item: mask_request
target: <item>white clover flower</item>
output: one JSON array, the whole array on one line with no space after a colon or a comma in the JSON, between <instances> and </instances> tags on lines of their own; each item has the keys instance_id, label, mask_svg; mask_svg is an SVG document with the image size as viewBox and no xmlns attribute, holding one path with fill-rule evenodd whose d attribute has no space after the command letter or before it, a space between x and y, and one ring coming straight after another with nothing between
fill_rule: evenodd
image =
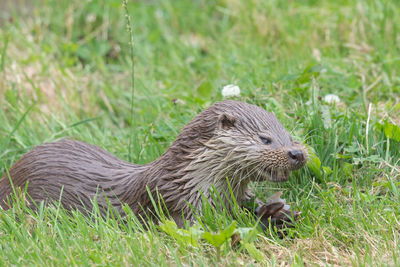
<instances>
[{"instance_id":1,"label":"white clover flower","mask_svg":"<svg viewBox=\"0 0 400 267\"><path fill-rule=\"evenodd\" d=\"M321 53L319 49L315 48L313 48L312 53L313 57L319 62L321 61Z\"/></svg>"},{"instance_id":2,"label":"white clover flower","mask_svg":"<svg viewBox=\"0 0 400 267\"><path fill-rule=\"evenodd\" d=\"M96 15L92 13L90 14L88 14L85 19L86 21L86 23L93 23L96 19Z\"/></svg>"},{"instance_id":3,"label":"white clover flower","mask_svg":"<svg viewBox=\"0 0 400 267\"><path fill-rule=\"evenodd\" d=\"M325 96L324 99L325 102L330 104L335 103L339 103L341 102L339 97L337 95L331 94L329 94Z\"/></svg>"},{"instance_id":4,"label":"white clover flower","mask_svg":"<svg viewBox=\"0 0 400 267\"><path fill-rule=\"evenodd\" d=\"M164 17L164 15L163 11L162 11L158 9L158 10L155 11L155 17L158 19L160 19Z\"/></svg>"},{"instance_id":5,"label":"white clover flower","mask_svg":"<svg viewBox=\"0 0 400 267\"><path fill-rule=\"evenodd\" d=\"M221 92L223 97L227 97L240 96L240 90L239 86L231 84L230 84L223 87L222 92Z\"/></svg>"}]
</instances>

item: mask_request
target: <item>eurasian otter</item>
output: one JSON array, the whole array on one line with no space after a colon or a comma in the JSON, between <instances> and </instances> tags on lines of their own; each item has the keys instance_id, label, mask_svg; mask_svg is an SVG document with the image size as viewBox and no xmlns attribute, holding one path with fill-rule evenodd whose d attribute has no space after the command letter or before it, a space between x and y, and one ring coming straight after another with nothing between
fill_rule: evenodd
<instances>
[{"instance_id":1,"label":"eurasian otter","mask_svg":"<svg viewBox=\"0 0 400 267\"><path fill-rule=\"evenodd\" d=\"M211 200L210 190L213 185L220 192L228 192L227 177L234 194L239 203L245 200L249 181L269 180L277 182L287 180L291 171L302 167L307 159L307 153L304 146L294 140L274 115L257 106L241 102L227 100L215 104L202 112L186 125L176 139L163 155L153 162L143 165L136 165L117 158L99 147L82 142L63 139L38 146L24 156L10 168L9 173L14 187L24 188L28 181L27 193L36 203L48 200L59 200L62 189L61 203L66 209L76 208L83 211L91 210L93 198L97 195L97 199L100 209L106 210L108 201L118 212L122 212L122 203L127 203L135 213L140 214L143 209L152 209L152 204L146 186L154 197L157 193L161 194L170 214L178 223L182 225L182 213L187 220L194 220L191 207L200 208L203 194ZM4 208L8 207L6 197L13 191L9 178L6 173L0 181L0 205ZM227 194L222 194L223 201L228 204Z\"/></svg>"}]
</instances>

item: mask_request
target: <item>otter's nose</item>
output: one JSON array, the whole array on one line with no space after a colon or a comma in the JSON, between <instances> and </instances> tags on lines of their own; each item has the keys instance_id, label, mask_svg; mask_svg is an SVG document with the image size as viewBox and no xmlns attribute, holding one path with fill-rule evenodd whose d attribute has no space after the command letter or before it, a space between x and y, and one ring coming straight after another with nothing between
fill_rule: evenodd
<instances>
[{"instance_id":1,"label":"otter's nose","mask_svg":"<svg viewBox=\"0 0 400 267\"><path fill-rule=\"evenodd\" d=\"M305 157L303 152L301 151L303 150L292 150L288 151L288 154L291 159L292 159L295 164L302 163L304 161Z\"/></svg>"}]
</instances>

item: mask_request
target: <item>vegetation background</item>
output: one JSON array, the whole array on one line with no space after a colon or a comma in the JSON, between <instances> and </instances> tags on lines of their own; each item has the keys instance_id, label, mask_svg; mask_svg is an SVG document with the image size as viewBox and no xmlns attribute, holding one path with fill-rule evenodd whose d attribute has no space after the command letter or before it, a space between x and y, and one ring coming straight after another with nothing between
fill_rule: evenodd
<instances>
[{"instance_id":1,"label":"vegetation background","mask_svg":"<svg viewBox=\"0 0 400 267\"><path fill-rule=\"evenodd\" d=\"M0 173L4 173L23 154L36 145L64 137L82 140L102 147L121 158L138 163L146 163L160 156L186 123L202 109L221 99L221 89L228 84L237 84L241 89L239 100L255 104L274 112L290 132L316 151L306 168L291 175L290 181L281 184L263 183L254 186L260 197L266 197L279 190L291 205L302 212L302 218L283 240L272 233L260 234L253 243L259 254L224 243L220 252L203 240L198 244L186 245L153 226L147 231L133 223L119 225L115 218L88 220L80 214L67 215L61 208L41 208L38 214L25 210L23 201L13 209L0 212L0 262L4 265L146 265L333 265L400 265L400 166L400 2L387 0L296 0L281 1L197 0L163 0L129 1L127 6L133 25L135 60L135 83L133 121L131 117L131 59L125 12L120 0L67 0L2 1L0 6ZM339 95L341 102L327 104L323 98L328 94ZM254 219L238 220L238 227L255 227ZM235 218L225 217L214 232L224 229ZM210 218L222 215L212 213Z\"/></svg>"}]
</instances>

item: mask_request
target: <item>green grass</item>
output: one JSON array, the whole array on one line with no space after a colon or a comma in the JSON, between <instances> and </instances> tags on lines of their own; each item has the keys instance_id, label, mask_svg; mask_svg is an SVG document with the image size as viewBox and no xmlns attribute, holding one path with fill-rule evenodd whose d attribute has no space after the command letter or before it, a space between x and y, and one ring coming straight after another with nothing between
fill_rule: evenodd
<instances>
[{"instance_id":1,"label":"green grass","mask_svg":"<svg viewBox=\"0 0 400 267\"><path fill-rule=\"evenodd\" d=\"M131 69L130 50L124 10L120 0L42 0L8 9L0 8L0 173L4 173L23 154L36 145L63 137L70 137L101 146L121 158L138 163L149 162L161 155L186 123L201 110L222 98L220 91L224 85L232 83L239 85L242 91L239 99L273 111L294 136L314 149L317 156L306 168L291 175L291 180L282 184L268 183L253 185L259 197L264 198L280 190L288 202L302 212L302 218L291 231L290 237L281 240L273 234L259 235L254 244L265 257L258 263L250 252L226 244L222 247L220 260L216 256L216 250L203 239L196 247L180 246L176 239L152 225L148 231L136 223L131 213L126 225L119 223L117 218L85 217L79 213L68 214L60 208L42 208L35 214L26 209L22 201L13 209L0 212L0 262L4 265L171 265L292 265L400 265L400 56L400 2L387 0L344 1L312 0L289 1L179 0L129 1L128 8L133 23L135 60L134 126L131 117ZM228 226L234 218L211 212L205 216L206 227L211 227L213 217L221 219L214 231ZM341 103L330 105L321 101L327 93L340 96ZM240 214L237 227L253 227L255 221Z\"/></svg>"}]
</instances>

